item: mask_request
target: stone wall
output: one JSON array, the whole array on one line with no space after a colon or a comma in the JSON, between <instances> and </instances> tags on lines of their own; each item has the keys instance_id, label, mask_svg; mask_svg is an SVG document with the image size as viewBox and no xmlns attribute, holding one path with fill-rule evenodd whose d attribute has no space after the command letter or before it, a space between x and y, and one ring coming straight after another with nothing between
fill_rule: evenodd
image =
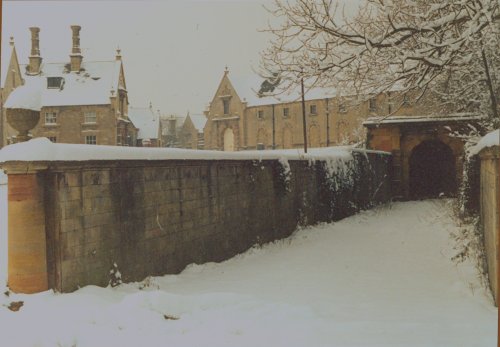
<instances>
[{"instance_id":1,"label":"stone wall","mask_svg":"<svg viewBox=\"0 0 500 347\"><path fill-rule=\"evenodd\" d=\"M40 170L35 174L23 172L18 163L3 164L9 174L9 204L24 205L38 216L42 200L45 217L44 228L22 224L25 229L46 236L41 244L39 236L30 242L36 242L32 249L39 263L46 264L46 284L37 277L38 288L29 287L27 291L34 292L52 288L65 293L90 284L105 286L109 284L111 268L116 264L125 282L143 280L146 276L179 273L187 264L223 261L253 246L289 236L298 226L338 220L370 206L388 200L390 193L388 169L391 157L386 154L360 151L352 153L353 159L337 158L322 161L294 160L287 161L271 160L143 160L60 162L37 163ZM19 272L41 270L31 263L26 270L22 264L9 264L9 285L13 291L26 292L26 283L16 276ZM9 236L14 231L10 228L25 217L19 207L13 215L9 209ZM22 201L23 197L14 195L19 183L32 193L27 201ZM16 242L22 242L24 236L32 237L16 227ZM35 163L27 163L33 168Z\"/></svg>"},{"instance_id":2,"label":"stone wall","mask_svg":"<svg viewBox=\"0 0 500 347\"><path fill-rule=\"evenodd\" d=\"M500 148L497 146L482 150L479 155L481 163L480 164L480 210L481 224L483 229L489 279L491 288L498 306L498 270L497 265L499 236L500 230L499 214L500 186L499 180Z\"/></svg>"}]
</instances>

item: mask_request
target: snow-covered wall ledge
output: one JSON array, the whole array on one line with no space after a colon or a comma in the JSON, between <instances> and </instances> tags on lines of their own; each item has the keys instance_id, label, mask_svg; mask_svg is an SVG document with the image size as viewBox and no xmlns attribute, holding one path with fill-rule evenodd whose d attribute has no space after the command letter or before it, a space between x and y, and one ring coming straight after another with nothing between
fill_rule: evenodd
<instances>
[{"instance_id":1,"label":"snow-covered wall ledge","mask_svg":"<svg viewBox=\"0 0 500 347\"><path fill-rule=\"evenodd\" d=\"M52 144L44 140L32 141L5 147L0 153L0 167L8 173L9 233L9 286L15 292L37 292L52 288L65 293L90 284L105 286L118 279L110 277L110 270L116 273L115 262L124 281L138 281L148 276L179 272L188 264L224 260L244 251L253 245L287 237L299 226L341 219L390 198L390 154L344 148L313 150L307 156L298 151L270 151L227 153L219 152Z\"/></svg>"},{"instance_id":2,"label":"snow-covered wall ledge","mask_svg":"<svg viewBox=\"0 0 500 347\"><path fill-rule=\"evenodd\" d=\"M280 150L252 151L229 152L217 151L203 151L186 149L164 148L151 148L111 146L51 143L47 138L37 138L29 141L7 146L0 150L0 163L12 161L78 161L101 160L273 160L277 159L296 160L321 160L331 158L349 158L352 151L358 151L370 153L390 153L357 149L353 149L348 146L311 149L306 155L302 149Z\"/></svg>"}]
</instances>

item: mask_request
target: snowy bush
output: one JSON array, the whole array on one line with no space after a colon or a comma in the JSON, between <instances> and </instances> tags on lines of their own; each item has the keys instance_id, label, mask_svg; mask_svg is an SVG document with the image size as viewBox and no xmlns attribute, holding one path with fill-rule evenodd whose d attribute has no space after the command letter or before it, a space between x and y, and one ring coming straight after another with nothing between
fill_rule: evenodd
<instances>
[{"instance_id":1,"label":"snowy bush","mask_svg":"<svg viewBox=\"0 0 500 347\"><path fill-rule=\"evenodd\" d=\"M115 287L121 284L122 284L121 274L116 263L113 263L112 269L109 272L109 277L110 277L109 281L109 285L111 285L111 287Z\"/></svg>"}]
</instances>

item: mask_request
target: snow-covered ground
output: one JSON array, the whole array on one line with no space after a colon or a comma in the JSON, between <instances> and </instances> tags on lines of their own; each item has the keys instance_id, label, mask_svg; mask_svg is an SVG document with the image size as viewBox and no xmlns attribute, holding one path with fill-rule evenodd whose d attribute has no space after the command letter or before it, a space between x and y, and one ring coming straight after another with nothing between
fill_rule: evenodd
<instances>
[{"instance_id":1,"label":"snow-covered ground","mask_svg":"<svg viewBox=\"0 0 500 347\"><path fill-rule=\"evenodd\" d=\"M214 346L274 346L298 347L327 346L422 346L451 347L494 346L496 342L496 310L487 291L480 286L475 270L469 263L457 265L452 262L454 241L450 234L457 231L447 200L432 201L397 203L362 213L333 224L326 224L300 230L288 239L257 248L219 264L192 265L181 274L152 278L145 281L112 288L85 287L72 294L56 294L49 292L33 295L2 295L0 301L4 306L13 301L24 301L24 306L16 313L0 305L0 346Z\"/></svg>"}]
</instances>

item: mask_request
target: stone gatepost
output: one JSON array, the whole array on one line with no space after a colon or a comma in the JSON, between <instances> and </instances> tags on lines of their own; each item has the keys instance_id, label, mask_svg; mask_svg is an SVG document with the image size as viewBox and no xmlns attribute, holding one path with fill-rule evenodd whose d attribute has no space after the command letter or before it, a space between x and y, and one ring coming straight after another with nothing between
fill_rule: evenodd
<instances>
[{"instance_id":1,"label":"stone gatepost","mask_svg":"<svg viewBox=\"0 0 500 347\"><path fill-rule=\"evenodd\" d=\"M44 177L39 173L47 167L28 162L4 163L1 168L8 174L8 284L11 290L17 293L34 293L44 291L49 289L48 281L46 224L44 198Z\"/></svg>"}]
</instances>

